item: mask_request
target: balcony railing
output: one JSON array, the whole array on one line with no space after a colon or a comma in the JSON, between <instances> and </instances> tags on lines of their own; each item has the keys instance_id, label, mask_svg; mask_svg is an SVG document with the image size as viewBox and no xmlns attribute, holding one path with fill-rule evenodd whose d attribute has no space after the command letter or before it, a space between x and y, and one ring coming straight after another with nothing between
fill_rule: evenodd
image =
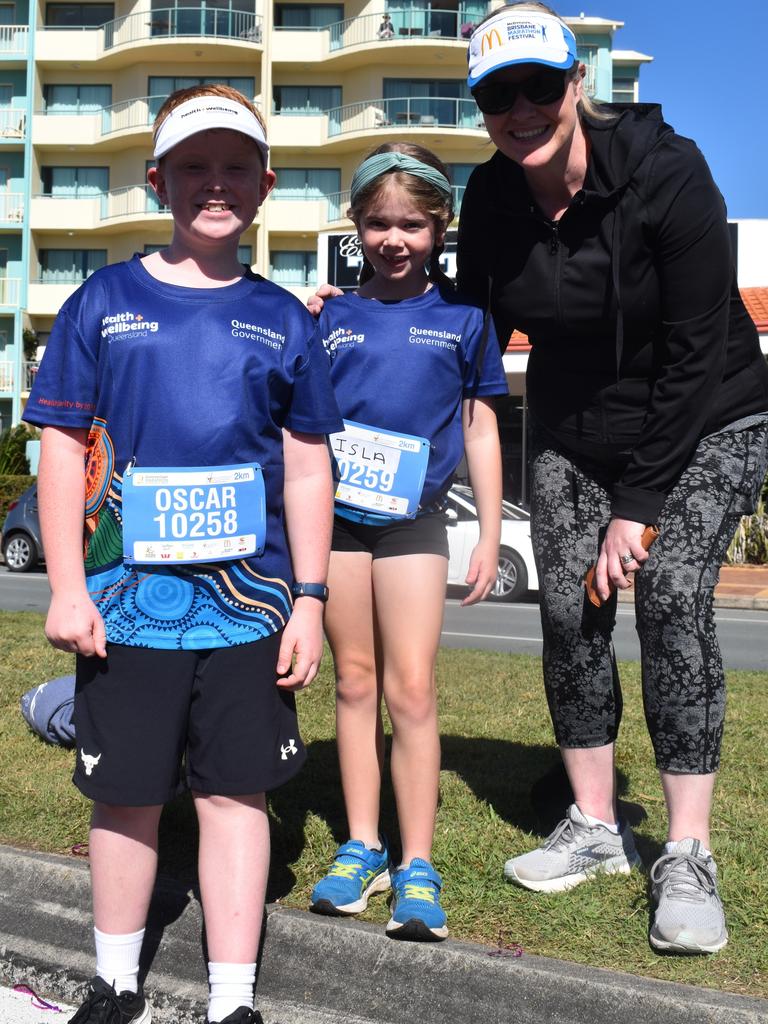
<instances>
[{"instance_id":1,"label":"balcony railing","mask_svg":"<svg viewBox=\"0 0 768 1024\"><path fill-rule=\"evenodd\" d=\"M99 217L102 221L122 217L130 217L161 213L170 214L170 209L161 204L151 187L147 183L142 183L111 190L101 195Z\"/></svg>"},{"instance_id":2,"label":"balcony railing","mask_svg":"<svg viewBox=\"0 0 768 1024\"><path fill-rule=\"evenodd\" d=\"M147 96L134 98L117 103L103 109L101 116L101 136L138 128L146 128L152 125L155 117L167 96Z\"/></svg>"},{"instance_id":3,"label":"balcony railing","mask_svg":"<svg viewBox=\"0 0 768 1024\"><path fill-rule=\"evenodd\" d=\"M328 137L344 134L391 127L399 129L408 128L439 128L472 129L484 128L483 119L473 98L406 97L369 100L326 110L328 121Z\"/></svg>"},{"instance_id":4,"label":"balcony railing","mask_svg":"<svg viewBox=\"0 0 768 1024\"><path fill-rule=\"evenodd\" d=\"M15 375L14 371L15 367L15 362L8 360L2 360L0 363L0 392L5 393L13 392Z\"/></svg>"},{"instance_id":5,"label":"balcony railing","mask_svg":"<svg viewBox=\"0 0 768 1024\"><path fill-rule=\"evenodd\" d=\"M5 139L24 140L26 133L26 111L19 109L6 107L0 109L0 139Z\"/></svg>"},{"instance_id":6,"label":"balcony railing","mask_svg":"<svg viewBox=\"0 0 768 1024\"><path fill-rule=\"evenodd\" d=\"M467 40L474 26L471 22L466 21L458 10L445 10L408 8L392 10L389 21L385 22L381 14L366 15L346 19L328 26L330 51L379 41L384 45L399 42L431 38Z\"/></svg>"},{"instance_id":7,"label":"balcony railing","mask_svg":"<svg viewBox=\"0 0 768 1024\"><path fill-rule=\"evenodd\" d=\"M172 7L136 13L108 22L102 26L104 37L104 49L109 50L119 46L148 40L191 37L226 38L260 43L262 36L262 18L253 12L199 7Z\"/></svg>"},{"instance_id":8,"label":"balcony railing","mask_svg":"<svg viewBox=\"0 0 768 1024\"><path fill-rule=\"evenodd\" d=\"M20 193L0 192L0 223L7 224L15 224L22 225L24 218L24 196Z\"/></svg>"},{"instance_id":9,"label":"balcony railing","mask_svg":"<svg viewBox=\"0 0 768 1024\"><path fill-rule=\"evenodd\" d=\"M0 277L0 306L19 307L20 287L21 281L17 278L4 278Z\"/></svg>"},{"instance_id":10,"label":"balcony railing","mask_svg":"<svg viewBox=\"0 0 768 1024\"><path fill-rule=\"evenodd\" d=\"M24 361L21 365L21 371L22 391L30 391L34 383L40 365L39 361Z\"/></svg>"},{"instance_id":11,"label":"balcony railing","mask_svg":"<svg viewBox=\"0 0 768 1024\"><path fill-rule=\"evenodd\" d=\"M25 25L0 25L0 55L6 55L25 54L27 50L29 28Z\"/></svg>"}]
</instances>

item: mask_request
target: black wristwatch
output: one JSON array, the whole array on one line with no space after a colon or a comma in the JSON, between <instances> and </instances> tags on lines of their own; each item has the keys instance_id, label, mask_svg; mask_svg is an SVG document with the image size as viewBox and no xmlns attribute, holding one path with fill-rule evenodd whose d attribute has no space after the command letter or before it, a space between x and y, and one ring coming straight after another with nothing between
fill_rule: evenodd
<instances>
[{"instance_id":1,"label":"black wristwatch","mask_svg":"<svg viewBox=\"0 0 768 1024\"><path fill-rule=\"evenodd\" d=\"M329 589L325 584L308 582L296 582L292 585L291 592L294 599L304 596L314 597L324 603L328 600L329 594Z\"/></svg>"}]
</instances>

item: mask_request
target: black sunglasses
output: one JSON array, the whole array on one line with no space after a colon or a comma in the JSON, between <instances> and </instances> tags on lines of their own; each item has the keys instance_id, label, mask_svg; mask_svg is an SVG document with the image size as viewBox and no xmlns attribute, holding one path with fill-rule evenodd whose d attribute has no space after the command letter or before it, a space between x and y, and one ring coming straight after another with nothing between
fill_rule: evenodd
<instances>
[{"instance_id":1,"label":"black sunglasses","mask_svg":"<svg viewBox=\"0 0 768 1024\"><path fill-rule=\"evenodd\" d=\"M568 72L556 68L544 67L539 71L520 82L499 81L479 84L471 90L473 96L481 112L492 115L508 112L515 104L520 93L531 102L538 105L549 104L562 98L566 89Z\"/></svg>"}]
</instances>

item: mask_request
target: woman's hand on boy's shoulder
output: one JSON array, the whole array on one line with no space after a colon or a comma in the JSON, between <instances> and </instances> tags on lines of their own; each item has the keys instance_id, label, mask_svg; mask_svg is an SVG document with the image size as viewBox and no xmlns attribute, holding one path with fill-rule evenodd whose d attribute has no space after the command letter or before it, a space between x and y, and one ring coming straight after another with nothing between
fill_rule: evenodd
<instances>
[{"instance_id":1,"label":"woman's hand on boy's shoulder","mask_svg":"<svg viewBox=\"0 0 768 1024\"><path fill-rule=\"evenodd\" d=\"M326 299L337 297L343 295L343 290L335 286L328 284L321 284L315 293L307 299L306 304L309 311L314 317L318 317L322 311Z\"/></svg>"}]
</instances>

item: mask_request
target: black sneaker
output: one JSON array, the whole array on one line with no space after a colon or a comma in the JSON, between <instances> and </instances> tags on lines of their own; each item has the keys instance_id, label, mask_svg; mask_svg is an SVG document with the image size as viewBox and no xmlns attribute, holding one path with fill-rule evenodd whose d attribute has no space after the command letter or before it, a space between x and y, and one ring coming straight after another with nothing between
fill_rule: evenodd
<instances>
[{"instance_id":1,"label":"black sneaker","mask_svg":"<svg viewBox=\"0 0 768 1024\"><path fill-rule=\"evenodd\" d=\"M238 1008L220 1022L209 1021L209 1024L263 1024L263 1020L259 1012L244 1006Z\"/></svg>"},{"instance_id":2,"label":"black sneaker","mask_svg":"<svg viewBox=\"0 0 768 1024\"><path fill-rule=\"evenodd\" d=\"M91 980L89 993L86 999L70 1020L68 1024L151 1024L151 1009L141 990L137 993L125 991L118 994L113 987L97 975Z\"/></svg>"}]
</instances>

